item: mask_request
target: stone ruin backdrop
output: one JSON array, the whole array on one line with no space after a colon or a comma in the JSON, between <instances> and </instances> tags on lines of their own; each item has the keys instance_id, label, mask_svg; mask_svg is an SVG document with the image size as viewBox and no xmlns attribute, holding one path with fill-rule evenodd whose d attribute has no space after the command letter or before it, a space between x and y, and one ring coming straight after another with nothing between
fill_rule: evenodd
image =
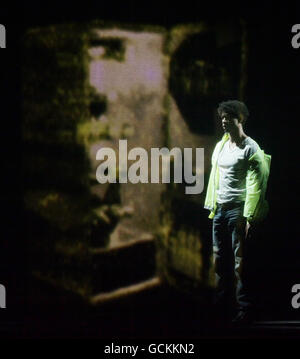
<instances>
[{"instance_id":1,"label":"stone ruin backdrop","mask_svg":"<svg viewBox=\"0 0 300 359\"><path fill-rule=\"evenodd\" d=\"M56 25L28 30L23 40L23 118L24 159L23 163L24 193L30 264L33 274L83 294L91 293L91 277L95 259L91 254L93 249L105 251L132 242L154 240L156 250L156 273L170 282L181 285L184 278L195 285L212 285L210 274L210 224L207 211L202 208L210 166L210 157L215 142L222 134L214 109L220 101L232 98L243 98L246 43L238 24L179 24L169 29L156 26L131 24L127 25L94 21L84 24ZM128 139L128 148L143 147L149 152L151 147L201 147L205 149L205 189L201 195L184 195L184 184L99 184L96 180L96 169L100 162L96 160L96 151L102 147L112 147L118 153L118 139ZM114 263L110 262L110 269L114 271Z\"/></svg>"}]
</instances>

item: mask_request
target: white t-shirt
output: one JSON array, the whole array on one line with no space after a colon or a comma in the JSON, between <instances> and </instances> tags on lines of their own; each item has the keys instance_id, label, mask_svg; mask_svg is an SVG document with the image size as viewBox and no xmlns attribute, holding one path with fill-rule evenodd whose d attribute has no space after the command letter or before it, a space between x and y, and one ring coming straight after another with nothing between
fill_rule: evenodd
<instances>
[{"instance_id":1,"label":"white t-shirt","mask_svg":"<svg viewBox=\"0 0 300 359\"><path fill-rule=\"evenodd\" d=\"M217 202L220 203L234 202L245 201L246 195L246 177L248 166L248 159L258 150L258 144L253 139L248 136L239 146L236 146L232 149L229 148L229 140L226 141L218 157L219 175L220 173L219 182L219 187L217 191Z\"/></svg>"}]
</instances>

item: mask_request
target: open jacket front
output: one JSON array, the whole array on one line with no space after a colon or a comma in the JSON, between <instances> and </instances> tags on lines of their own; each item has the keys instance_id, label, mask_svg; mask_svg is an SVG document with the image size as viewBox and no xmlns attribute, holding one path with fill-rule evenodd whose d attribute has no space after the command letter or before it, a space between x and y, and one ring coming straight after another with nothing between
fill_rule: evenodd
<instances>
[{"instance_id":1,"label":"open jacket front","mask_svg":"<svg viewBox=\"0 0 300 359\"><path fill-rule=\"evenodd\" d=\"M259 222L263 220L267 214L268 210L268 204L265 198L265 194L270 170L271 156L266 154L260 148L249 158L246 179L246 196L243 216L247 218L248 222ZM216 203L217 195L217 191L219 183L219 174L218 159L220 152L224 146L225 142L229 140L229 134L225 133L221 141L218 142L213 152L212 159L212 165L204 206L205 208L210 210L209 218L213 218L215 214L217 205Z\"/></svg>"}]
</instances>

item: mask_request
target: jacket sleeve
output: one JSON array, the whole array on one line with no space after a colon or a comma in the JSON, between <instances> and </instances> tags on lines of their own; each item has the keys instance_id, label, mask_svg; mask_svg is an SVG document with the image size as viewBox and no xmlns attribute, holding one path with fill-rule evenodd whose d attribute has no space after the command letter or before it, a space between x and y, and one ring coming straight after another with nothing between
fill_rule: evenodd
<instances>
[{"instance_id":1,"label":"jacket sleeve","mask_svg":"<svg viewBox=\"0 0 300 359\"><path fill-rule=\"evenodd\" d=\"M215 182L216 162L216 158L218 151L218 146L220 146L220 143L217 143L212 154L211 161L211 167L208 184L204 204L204 208L209 210L212 211L214 207L214 190Z\"/></svg>"},{"instance_id":2,"label":"jacket sleeve","mask_svg":"<svg viewBox=\"0 0 300 359\"><path fill-rule=\"evenodd\" d=\"M248 167L246 178L246 197L243 216L247 218L250 223L258 219L256 215L257 213L257 208L259 204L263 199L264 193L263 186L264 182L264 178L263 151L259 150L250 157Z\"/></svg>"}]
</instances>

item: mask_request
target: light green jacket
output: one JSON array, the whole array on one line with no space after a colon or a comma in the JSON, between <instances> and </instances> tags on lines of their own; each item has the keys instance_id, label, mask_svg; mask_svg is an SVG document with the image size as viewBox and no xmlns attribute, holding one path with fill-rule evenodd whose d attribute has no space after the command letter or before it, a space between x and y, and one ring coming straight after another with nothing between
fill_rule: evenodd
<instances>
[{"instance_id":1,"label":"light green jacket","mask_svg":"<svg viewBox=\"0 0 300 359\"><path fill-rule=\"evenodd\" d=\"M271 156L266 154L260 148L249 158L247 174L246 175L246 196L243 216L247 218L247 221L251 223L263 221L268 212L268 204L265 198L265 194L270 170ZM205 208L210 210L209 218L213 218L216 211L216 206L217 192L219 181L219 168L217 164L219 154L225 143L229 138L229 134L225 133L221 141L218 142L213 152L212 159L212 165L204 206Z\"/></svg>"}]
</instances>

